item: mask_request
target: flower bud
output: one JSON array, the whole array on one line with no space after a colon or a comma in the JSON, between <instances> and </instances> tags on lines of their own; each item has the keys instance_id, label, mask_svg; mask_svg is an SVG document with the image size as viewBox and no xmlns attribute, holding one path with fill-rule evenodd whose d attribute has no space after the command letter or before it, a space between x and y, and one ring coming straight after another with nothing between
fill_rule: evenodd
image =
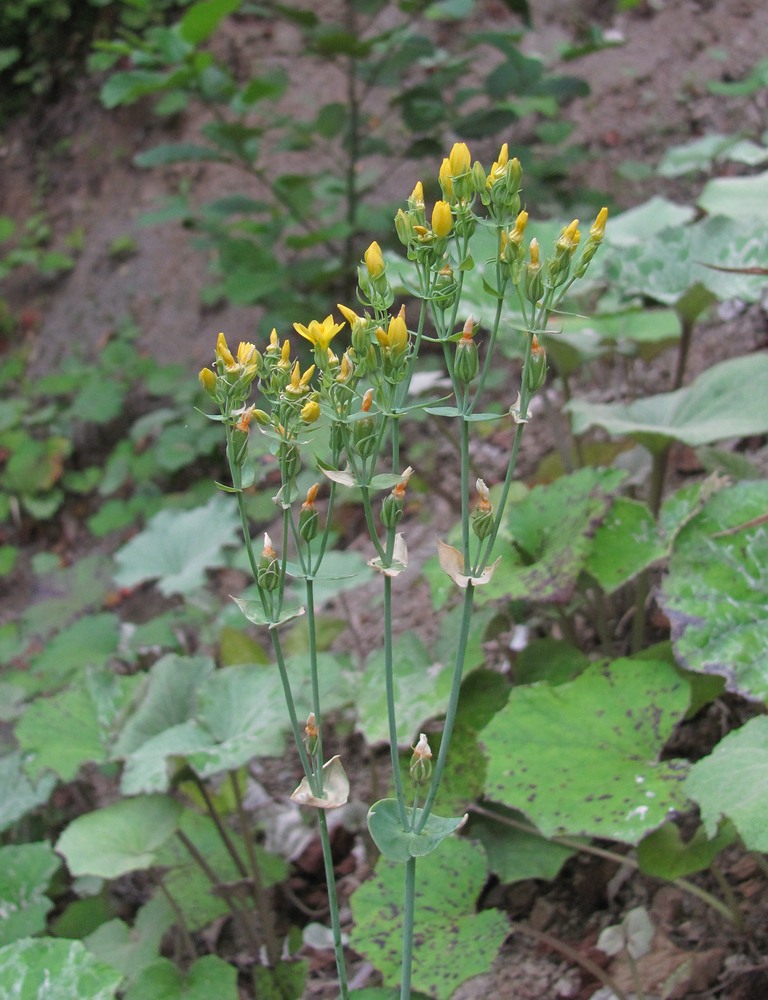
<instances>
[{"instance_id":1,"label":"flower bud","mask_svg":"<svg viewBox=\"0 0 768 1000\"><path fill-rule=\"evenodd\" d=\"M529 359L526 368L526 377L528 389L532 392L536 392L546 382L547 363L546 350L539 344L537 336L534 334L532 337L531 349Z\"/></svg>"},{"instance_id":2,"label":"flower bud","mask_svg":"<svg viewBox=\"0 0 768 1000\"><path fill-rule=\"evenodd\" d=\"M203 368L199 374L199 380L204 390L211 396L215 398L216 394L217 380L215 373L209 368Z\"/></svg>"},{"instance_id":3,"label":"flower bud","mask_svg":"<svg viewBox=\"0 0 768 1000\"><path fill-rule=\"evenodd\" d=\"M321 410L319 402L315 399L310 399L305 403L301 409L300 414L302 421L307 424L310 424L316 421L320 416Z\"/></svg>"},{"instance_id":4,"label":"flower bud","mask_svg":"<svg viewBox=\"0 0 768 1000\"><path fill-rule=\"evenodd\" d=\"M377 431L375 418L371 416L366 416L357 420L352 423L352 446L359 456L364 459L370 457L376 449L377 445Z\"/></svg>"},{"instance_id":5,"label":"flower bud","mask_svg":"<svg viewBox=\"0 0 768 1000\"><path fill-rule=\"evenodd\" d=\"M443 309L449 309L454 303L458 294L458 286L456 282L452 268L448 264L441 269L435 282L432 301L436 307Z\"/></svg>"},{"instance_id":6,"label":"flower bud","mask_svg":"<svg viewBox=\"0 0 768 1000\"><path fill-rule=\"evenodd\" d=\"M450 207L447 201L442 200L436 202L432 212L431 223L433 233L440 239L444 239L450 234L453 224L453 220Z\"/></svg>"},{"instance_id":7,"label":"flower bud","mask_svg":"<svg viewBox=\"0 0 768 1000\"><path fill-rule=\"evenodd\" d=\"M378 243L374 240L364 253L364 260L368 273L372 279L376 279L384 274L385 266L381 249Z\"/></svg>"},{"instance_id":8,"label":"flower bud","mask_svg":"<svg viewBox=\"0 0 768 1000\"><path fill-rule=\"evenodd\" d=\"M404 500L407 484L413 471L410 465L402 474L400 479L391 492L382 502L381 521L385 528L394 528L400 520L403 514Z\"/></svg>"},{"instance_id":9,"label":"flower bud","mask_svg":"<svg viewBox=\"0 0 768 1000\"><path fill-rule=\"evenodd\" d=\"M265 532L264 539L264 545L259 563L257 569L257 583L260 588L267 591L274 591L280 583L280 568L276 553L272 545L269 535Z\"/></svg>"},{"instance_id":10,"label":"flower bud","mask_svg":"<svg viewBox=\"0 0 768 1000\"><path fill-rule=\"evenodd\" d=\"M475 534L481 541L491 534L494 524L493 511L489 496L489 491L483 479L477 479L476 484L478 499L475 508L472 513L472 527Z\"/></svg>"},{"instance_id":11,"label":"flower bud","mask_svg":"<svg viewBox=\"0 0 768 1000\"><path fill-rule=\"evenodd\" d=\"M430 781L432 773L432 762L431 764L432 753L426 735L421 732L418 742L413 748L413 753L410 764L410 774L413 781L416 786L420 786L426 784Z\"/></svg>"},{"instance_id":12,"label":"flower bud","mask_svg":"<svg viewBox=\"0 0 768 1000\"><path fill-rule=\"evenodd\" d=\"M316 717L314 712L310 712L305 727L305 741L307 753L311 758L316 752L319 739L319 730L316 721Z\"/></svg>"},{"instance_id":13,"label":"flower bud","mask_svg":"<svg viewBox=\"0 0 768 1000\"><path fill-rule=\"evenodd\" d=\"M308 491L306 499L302 506L299 518L298 528L301 536L305 542L311 542L317 534L319 518L317 511L314 505L319 488L319 484L314 484Z\"/></svg>"},{"instance_id":14,"label":"flower bud","mask_svg":"<svg viewBox=\"0 0 768 1000\"><path fill-rule=\"evenodd\" d=\"M525 269L524 278L524 289L526 297L530 302L534 303L538 302L543 293L543 279L541 273L541 266L539 256L539 249L537 240L535 238L531 240L529 251L530 255L530 261Z\"/></svg>"},{"instance_id":15,"label":"flower bud","mask_svg":"<svg viewBox=\"0 0 768 1000\"><path fill-rule=\"evenodd\" d=\"M469 316L465 323L461 339L457 342L454 363L454 374L457 380L463 385L468 385L477 375L479 368L478 348L473 339L476 331L473 317Z\"/></svg>"},{"instance_id":16,"label":"flower bud","mask_svg":"<svg viewBox=\"0 0 768 1000\"><path fill-rule=\"evenodd\" d=\"M277 456L283 477L286 482L292 480L297 476L301 466L300 452L297 446L283 441L278 447Z\"/></svg>"}]
</instances>

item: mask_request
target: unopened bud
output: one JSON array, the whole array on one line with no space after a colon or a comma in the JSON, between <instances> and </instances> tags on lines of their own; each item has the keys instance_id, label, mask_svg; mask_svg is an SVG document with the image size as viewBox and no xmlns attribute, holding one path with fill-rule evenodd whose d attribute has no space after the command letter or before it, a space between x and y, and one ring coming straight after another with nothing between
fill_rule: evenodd
<instances>
[{"instance_id":1,"label":"unopened bud","mask_svg":"<svg viewBox=\"0 0 768 1000\"><path fill-rule=\"evenodd\" d=\"M264 539L264 544L260 560L257 569L257 583L260 588L267 591L274 591L280 583L280 568L276 553L272 545L269 535L265 532Z\"/></svg>"},{"instance_id":2,"label":"unopened bud","mask_svg":"<svg viewBox=\"0 0 768 1000\"><path fill-rule=\"evenodd\" d=\"M468 385L477 375L479 368L478 350L474 338L475 330L474 319L470 316L465 323L461 339L457 342L454 363L454 374L457 380L463 385Z\"/></svg>"},{"instance_id":3,"label":"unopened bud","mask_svg":"<svg viewBox=\"0 0 768 1000\"><path fill-rule=\"evenodd\" d=\"M204 390L211 396L215 398L216 393L217 379L215 374L210 368L203 368L199 374L199 380Z\"/></svg>"},{"instance_id":4,"label":"unopened bud","mask_svg":"<svg viewBox=\"0 0 768 1000\"><path fill-rule=\"evenodd\" d=\"M494 523L493 512L488 489L485 483L481 478L476 481L476 487L478 494L478 499L474 510L472 513L472 526L474 534L481 540L487 538L492 532Z\"/></svg>"},{"instance_id":5,"label":"unopened bud","mask_svg":"<svg viewBox=\"0 0 768 1000\"><path fill-rule=\"evenodd\" d=\"M308 491L306 499L302 505L298 523L299 533L305 542L311 542L317 534L319 518L317 511L314 505L319 488L319 484L314 484Z\"/></svg>"},{"instance_id":6,"label":"unopened bud","mask_svg":"<svg viewBox=\"0 0 768 1000\"><path fill-rule=\"evenodd\" d=\"M319 730L316 721L315 713L311 712L308 717L305 728L305 742L308 755L311 757L316 753L319 737Z\"/></svg>"},{"instance_id":7,"label":"unopened bud","mask_svg":"<svg viewBox=\"0 0 768 1000\"><path fill-rule=\"evenodd\" d=\"M530 391L534 392L541 388L546 380L547 364L547 358L545 348L539 344L537 336L533 334L531 348L528 364L526 367L526 374L527 384Z\"/></svg>"},{"instance_id":8,"label":"unopened bud","mask_svg":"<svg viewBox=\"0 0 768 1000\"><path fill-rule=\"evenodd\" d=\"M415 785L420 786L426 784L430 781L432 773L432 762L431 764L432 753L426 735L421 732L418 742L413 748L413 753L410 764L410 773Z\"/></svg>"}]
</instances>

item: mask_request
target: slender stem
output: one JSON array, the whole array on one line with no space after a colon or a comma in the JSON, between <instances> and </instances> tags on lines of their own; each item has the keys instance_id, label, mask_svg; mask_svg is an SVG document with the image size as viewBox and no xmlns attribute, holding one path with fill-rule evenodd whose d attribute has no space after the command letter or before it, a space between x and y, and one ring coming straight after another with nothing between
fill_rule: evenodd
<instances>
[{"instance_id":1,"label":"slender stem","mask_svg":"<svg viewBox=\"0 0 768 1000\"><path fill-rule=\"evenodd\" d=\"M247 880L248 871L227 830L210 796L204 781L195 774L194 781L204 800L208 812L216 827L217 831L233 862L241 877Z\"/></svg>"},{"instance_id":2,"label":"slender stem","mask_svg":"<svg viewBox=\"0 0 768 1000\"><path fill-rule=\"evenodd\" d=\"M322 765L323 761L322 738L322 725L317 655L317 644L314 596L314 580L308 577L305 579L307 607L308 644L313 710L318 733L314 758L319 762L315 773L318 785L318 792L322 794L323 784Z\"/></svg>"},{"instance_id":3,"label":"slender stem","mask_svg":"<svg viewBox=\"0 0 768 1000\"><path fill-rule=\"evenodd\" d=\"M346 1000L349 994L340 919L332 852L325 810L319 808L318 813L319 825L330 914L340 995L341 1000Z\"/></svg>"},{"instance_id":4,"label":"slender stem","mask_svg":"<svg viewBox=\"0 0 768 1000\"><path fill-rule=\"evenodd\" d=\"M280 950L274 927L274 915L271 909L264 889L249 822L244 806L237 774L233 771L228 771L229 780L234 793L237 812L250 869L250 880L251 894L258 910L268 963L272 968L279 962Z\"/></svg>"},{"instance_id":5,"label":"slender stem","mask_svg":"<svg viewBox=\"0 0 768 1000\"><path fill-rule=\"evenodd\" d=\"M430 785L419 820L417 832L422 832L429 817L445 767L457 710L473 607L474 587L470 582L465 590L460 631L457 646L451 690L444 723L440 746Z\"/></svg>"},{"instance_id":6,"label":"slender stem","mask_svg":"<svg viewBox=\"0 0 768 1000\"><path fill-rule=\"evenodd\" d=\"M408 830L408 818L398 754L398 742L394 682L392 619L392 578L384 574L384 639L385 681L390 754L396 796L403 830Z\"/></svg>"},{"instance_id":7,"label":"slender stem","mask_svg":"<svg viewBox=\"0 0 768 1000\"><path fill-rule=\"evenodd\" d=\"M645 638L646 616L646 604L650 590L650 570L645 570L639 576L636 584L635 607L632 626L631 647L633 653L639 652L642 647ZM668 446L652 453L652 462L648 502L649 508L654 518L658 519L663 493L669 450Z\"/></svg>"},{"instance_id":8,"label":"slender stem","mask_svg":"<svg viewBox=\"0 0 768 1000\"><path fill-rule=\"evenodd\" d=\"M403 915L403 941L400 994L401 1000L409 1000L411 993L411 982L413 951L413 944L415 925L415 896L416 874L416 859L412 857L406 862L405 869Z\"/></svg>"},{"instance_id":9,"label":"slender stem","mask_svg":"<svg viewBox=\"0 0 768 1000\"><path fill-rule=\"evenodd\" d=\"M283 692L295 745L305 774L313 794L318 794L314 771L306 751L296 710L281 644L277 628L270 628L270 635L283 689Z\"/></svg>"},{"instance_id":10,"label":"slender stem","mask_svg":"<svg viewBox=\"0 0 768 1000\"><path fill-rule=\"evenodd\" d=\"M160 892L165 896L175 915L183 946L190 964L195 961L197 955L197 951L191 936L185 920L184 915L179 905L162 880L159 884Z\"/></svg>"}]
</instances>

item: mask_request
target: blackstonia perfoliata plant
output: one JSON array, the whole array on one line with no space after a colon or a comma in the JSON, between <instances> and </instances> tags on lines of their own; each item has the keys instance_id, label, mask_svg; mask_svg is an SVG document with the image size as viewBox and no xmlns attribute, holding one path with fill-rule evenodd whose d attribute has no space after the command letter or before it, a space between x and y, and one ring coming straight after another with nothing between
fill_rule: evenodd
<instances>
[{"instance_id":1,"label":"blackstonia perfoliata plant","mask_svg":"<svg viewBox=\"0 0 768 1000\"><path fill-rule=\"evenodd\" d=\"M263 349L243 341L233 354L222 333L217 340L214 366L200 372L201 382L218 407L225 432L232 491L239 506L245 544L259 598L238 602L248 621L268 628L303 776L293 800L317 810L325 861L341 997L349 995L325 812L346 803L350 787L339 757L323 761L322 677L318 675L314 586L329 544L338 491L354 489L362 506L372 548L370 565L380 573L384 607L384 670L394 794L369 808L370 834L385 857L404 864L404 893L401 997L411 996L416 859L430 853L463 823L464 817L441 818L432 811L449 756L476 589L491 580L494 567L490 559L509 492L532 398L545 382L548 361L538 338L574 281L583 276L602 239L608 210L602 208L583 243L576 219L564 228L546 257L535 239L525 240L528 211L522 207L522 166L504 144L490 170L473 160L465 143L456 143L438 171L442 196L428 212L420 181L394 221L410 265L403 264L414 302L397 303L384 255L376 241L369 246L358 269L358 306L338 305L342 318L293 324L297 333L313 346L312 364L297 360L292 343L273 330ZM461 540L456 546L438 542L441 566L461 592L459 637L439 752L435 760L423 733L415 742L410 770L412 789L407 793L399 762L393 664L393 603L397 598L397 577L408 569L404 500L412 470L403 466L404 423L419 408L458 424ZM279 512L277 529L258 546L251 540L243 492L255 479L247 442L254 430L270 438L282 480L274 501ZM473 424L493 419L510 422L510 446L506 469L493 505L488 483L470 478L470 441ZM484 413L480 405L493 364L497 339L513 332L524 334L525 349L518 389L499 413ZM496 257L483 263L491 321L483 331L476 318L462 311L463 275L472 267L471 238L479 225L495 233ZM291 690L281 643L281 627L301 616L308 633L312 691ZM425 344L441 353L451 388L451 397L423 403L408 393ZM301 470L316 469L318 482L301 496L296 484ZM302 607L289 605L286 599L298 580L305 590ZM321 489L327 494L323 518L315 505Z\"/></svg>"}]
</instances>

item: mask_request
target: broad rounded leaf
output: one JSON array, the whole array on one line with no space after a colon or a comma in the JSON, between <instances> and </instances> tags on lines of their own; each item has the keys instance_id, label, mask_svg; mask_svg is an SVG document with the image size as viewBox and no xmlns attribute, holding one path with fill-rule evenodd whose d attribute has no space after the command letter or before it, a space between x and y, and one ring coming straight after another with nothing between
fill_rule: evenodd
<instances>
[{"instance_id":1,"label":"broad rounded leaf","mask_svg":"<svg viewBox=\"0 0 768 1000\"><path fill-rule=\"evenodd\" d=\"M688 707L689 688L672 666L658 660L624 660L592 665L574 681L553 687L546 684L514 688L507 703L480 735L489 758L485 791L488 798L524 812L547 837L560 834L600 836L634 844L666 819L670 811L685 805L681 782L687 770L684 762L658 760L665 742Z\"/></svg>"},{"instance_id":2,"label":"broad rounded leaf","mask_svg":"<svg viewBox=\"0 0 768 1000\"><path fill-rule=\"evenodd\" d=\"M127 872L150 867L156 863L158 850L176 829L183 807L172 799L159 795L119 800L114 804L79 817L68 826L56 844L56 850L64 856L72 875L94 875L104 878L115 878Z\"/></svg>"},{"instance_id":3,"label":"broad rounded leaf","mask_svg":"<svg viewBox=\"0 0 768 1000\"><path fill-rule=\"evenodd\" d=\"M372 838L383 855L391 861L404 862L412 858L426 856L436 849L441 842L462 827L468 816L445 818L430 814L422 831L418 833L411 829L404 831L397 799L383 799L371 806L368 815L368 827ZM416 809L414 821L412 809L406 808L406 819L408 824L418 825L423 810Z\"/></svg>"},{"instance_id":4,"label":"broad rounded leaf","mask_svg":"<svg viewBox=\"0 0 768 1000\"><path fill-rule=\"evenodd\" d=\"M693 836L683 841L680 829L674 822L668 822L644 838L638 846L637 852L638 862L643 872L656 877L671 880L708 869L718 854L736 840L737 834L732 824L728 822L722 823L715 836L709 839L703 826L698 827Z\"/></svg>"},{"instance_id":5,"label":"broad rounded leaf","mask_svg":"<svg viewBox=\"0 0 768 1000\"><path fill-rule=\"evenodd\" d=\"M46 802L57 781L54 775L46 775L33 785L22 768L22 758L20 753L15 752L0 758L0 831L3 831L36 807Z\"/></svg>"},{"instance_id":6,"label":"broad rounded leaf","mask_svg":"<svg viewBox=\"0 0 768 1000\"><path fill-rule=\"evenodd\" d=\"M478 898L489 875L483 850L461 838L450 838L443 843L439 851L416 862L414 957L412 982L415 990L422 991L435 1000L448 1000L463 981L488 970L509 931L509 926L504 915L494 909L476 913ZM403 867L383 858L377 864L374 876L357 890L351 898L354 925L350 935L350 945L381 972L386 987L399 984L401 968Z\"/></svg>"},{"instance_id":7,"label":"broad rounded leaf","mask_svg":"<svg viewBox=\"0 0 768 1000\"><path fill-rule=\"evenodd\" d=\"M761 716L752 719L739 729L731 733L722 740L711 754L695 763L685 784L685 791L699 806L709 837L715 836L722 817L728 817L736 827L747 850L763 852L768 851L768 717Z\"/></svg>"},{"instance_id":8,"label":"broad rounded leaf","mask_svg":"<svg viewBox=\"0 0 768 1000\"><path fill-rule=\"evenodd\" d=\"M132 986L126 991L124 1000L214 1000L238 1000L237 969L214 954L198 959L185 974L170 960L161 957L149 965L140 973Z\"/></svg>"},{"instance_id":9,"label":"broad rounded leaf","mask_svg":"<svg viewBox=\"0 0 768 1000\"><path fill-rule=\"evenodd\" d=\"M91 955L80 941L62 940L46 937L21 939L0 949L0 994L15 1000L72 1000L76 998L91 1000L114 1000L114 995L123 978L122 973L104 964Z\"/></svg>"},{"instance_id":10,"label":"broad rounded leaf","mask_svg":"<svg viewBox=\"0 0 768 1000\"><path fill-rule=\"evenodd\" d=\"M469 830L470 836L479 840L487 852L490 868L502 882L507 883L531 879L553 880L567 860L576 853L576 849L550 841L529 824L519 811L496 807L492 810L485 810L480 814L473 814ZM517 825L512 825L504 820L511 820Z\"/></svg>"},{"instance_id":11,"label":"broad rounded leaf","mask_svg":"<svg viewBox=\"0 0 768 1000\"><path fill-rule=\"evenodd\" d=\"M45 894L52 876L60 865L60 860L48 843L40 842L0 847L0 946L21 938L31 936L44 931L48 912L53 908L53 903Z\"/></svg>"},{"instance_id":12,"label":"broad rounded leaf","mask_svg":"<svg viewBox=\"0 0 768 1000\"><path fill-rule=\"evenodd\" d=\"M219 495L214 495L206 505L188 511L162 510L151 519L146 529L132 539L115 554L118 567L114 580L122 587L132 587L150 580L157 580L158 589L166 596L176 593L188 594L205 584L205 569L224 565L223 549L233 544L237 536L238 524L235 505Z\"/></svg>"},{"instance_id":13,"label":"broad rounded leaf","mask_svg":"<svg viewBox=\"0 0 768 1000\"><path fill-rule=\"evenodd\" d=\"M671 441L679 441L694 447L733 437L744 437L768 432L768 406L752 406L750 400L768 400L768 354L759 353L726 360L707 370L688 386L671 392L645 397L628 404L599 404L576 400L568 404L574 432L579 435L596 426L613 436L630 436L653 452L663 450Z\"/></svg>"},{"instance_id":14,"label":"broad rounded leaf","mask_svg":"<svg viewBox=\"0 0 768 1000\"><path fill-rule=\"evenodd\" d=\"M768 481L742 482L713 496L700 514L688 523L679 533L659 600L671 622L673 646L679 663L693 671L724 676L728 688L749 698L763 700L768 696L768 664L765 653L768 643L768 525L761 519L768 511Z\"/></svg>"},{"instance_id":15,"label":"broad rounded leaf","mask_svg":"<svg viewBox=\"0 0 768 1000\"><path fill-rule=\"evenodd\" d=\"M654 519L647 505L628 498L618 497L602 523L596 530L592 547L588 554L584 567L589 574L596 579L605 593L610 594L667 555L667 546L660 538Z\"/></svg>"}]
</instances>

